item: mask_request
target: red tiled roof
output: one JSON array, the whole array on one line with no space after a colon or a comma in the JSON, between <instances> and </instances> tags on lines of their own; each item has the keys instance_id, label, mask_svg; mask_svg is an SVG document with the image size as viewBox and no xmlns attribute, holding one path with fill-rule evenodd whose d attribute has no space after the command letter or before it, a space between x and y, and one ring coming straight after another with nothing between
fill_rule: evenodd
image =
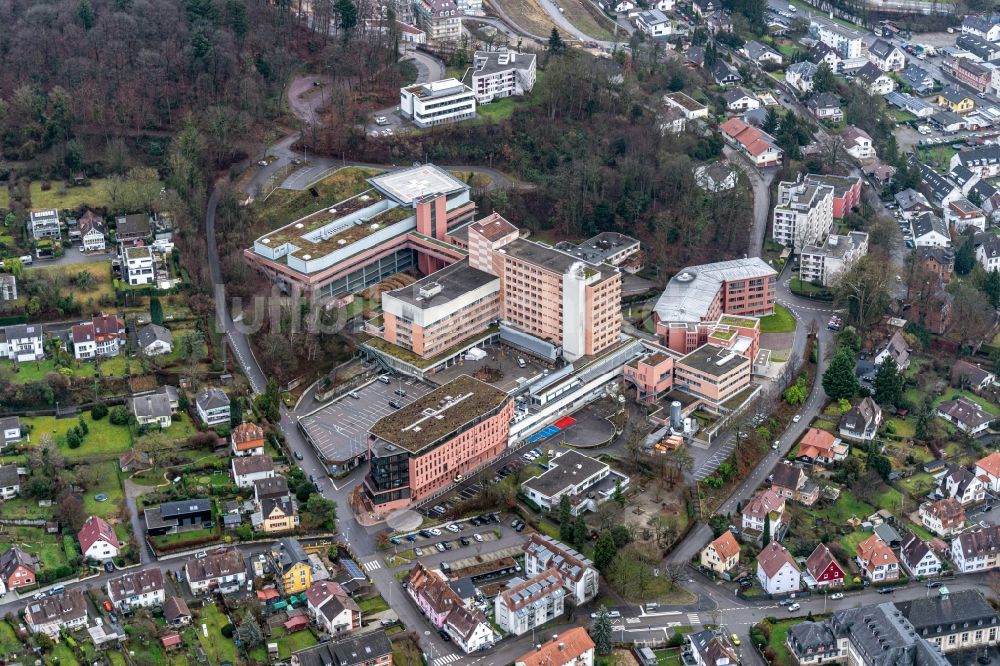
<instances>
[{"instance_id":1,"label":"red tiled roof","mask_svg":"<svg viewBox=\"0 0 1000 666\"><path fill-rule=\"evenodd\" d=\"M712 542L712 546L720 558L725 561L731 557L740 553L740 546L731 532L728 528L725 532Z\"/></svg>"},{"instance_id":2,"label":"red tiled roof","mask_svg":"<svg viewBox=\"0 0 1000 666\"><path fill-rule=\"evenodd\" d=\"M113 529L106 521L99 517L95 516L91 516L84 524L78 534L78 541L81 547L81 552L85 554L98 540L103 539L117 549L122 548Z\"/></svg>"},{"instance_id":3,"label":"red tiled roof","mask_svg":"<svg viewBox=\"0 0 1000 666\"><path fill-rule=\"evenodd\" d=\"M264 434L263 430L259 425L251 423L242 423L234 429L231 435L233 443L236 445L236 449L241 451L264 446Z\"/></svg>"},{"instance_id":4,"label":"red tiled roof","mask_svg":"<svg viewBox=\"0 0 1000 666\"><path fill-rule=\"evenodd\" d=\"M181 636L177 633L171 633L161 637L161 642L164 647L170 647L178 645L182 642Z\"/></svg>"},{"instance_id":5,"label":"red tiled roof","mask_svg":"<svg viewBox=\"0 0 1000 666\"><path fill-rule=\"evenodd\" d=\"M1000 452L994 452L980 460L975 464L993 477L1000 477Z\"/></svg>"},{"instance_id":6,"label":"red tiled roof","mask_svg":"<svg viewBox=\"0 0 1000 666\"><path fill-rule=\"evenodd\" d=\"M776 542L772 542L761 551L757 557L757 561L759 565L764 571L768 578L772 577L787 563L797 570L799 570L793 559L786 549Z\"/></svg>"},{"instance_id":7,"label":"red tiled roof","mask_svg":"<svg viewBox=\"0 0 1000 666\"><path fill-rule=\"evenodd\" d=\"M587 652L595 648L595 643L584 628L578 626L565 631L535 650L518 658L515 663L519 666L560 666L572 662Z\"/></svg>"},{"instance_id":8,"label":"red tiled roof","mask_svg":"<svg viewBox=\"0 0 1000 666\"><path fill-rule=\"evenodd\" d=\"M721 125L720 130L734 140L738 142L751 154L756 156L776 147L775 139L765 132L744 122L738 118L734 117Z\"/></svg>"}]
</instances>

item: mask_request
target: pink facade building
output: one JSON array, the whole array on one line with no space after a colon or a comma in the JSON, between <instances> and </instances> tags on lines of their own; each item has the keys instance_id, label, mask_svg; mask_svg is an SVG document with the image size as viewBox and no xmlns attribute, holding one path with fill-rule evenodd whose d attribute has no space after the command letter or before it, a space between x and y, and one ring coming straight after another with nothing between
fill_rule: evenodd
<instances>
[{"instance_id":1,"label":"pink facade building","mask_svg":"<svg viewBox=\"0 0 1000 666\"><path fill-rule=\"evenodd\" d=\"M860 177L828 175L807 174L804 179L804 183L820 186L828 186L833 188L833 219L843 219L847 213L860 205L862 182Z\"/></svg>"},{"instance_id":2,"label":"pink facade building","mask_svg":"<svg viewBox=\"0 0 1000 666\"><path fill-rule=\"evenodd\" d=\"M507 393L467 375L462 375L375 423L369 433L369 471L362 483L364 500L371 510L380 514L405 507L460 480L466 475L496 458L506 448L514 406Z\"/></svg>"},{"instance_id":3,"label":"pink facade building","mask_svg":"<svg viewBox=\"0 0 1000 666\"><path fill-rule=\"evenodd\" d=\"M720 405L750 386L750 358L717 345L707 344L676 361L674 375L675 386L715 406Z\"/></svg>"},{"instance_id":4,"label":"pink facade building","mask_svg":"<svg viewBox=\"0 0 1000 666\"><path fill-rule=\"evenodd\" d=\"M627 364L623 368L624 379L632 383L636 388L638 400L644 402L655 402L673 389L673 383L675 358L669 354L662 352L655 352L650 355Z\"/></svg>"}]
</instances>

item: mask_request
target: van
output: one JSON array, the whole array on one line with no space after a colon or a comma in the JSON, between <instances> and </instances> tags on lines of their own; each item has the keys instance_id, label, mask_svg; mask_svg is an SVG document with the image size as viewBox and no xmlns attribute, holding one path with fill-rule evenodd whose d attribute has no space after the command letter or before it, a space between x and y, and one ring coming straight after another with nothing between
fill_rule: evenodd
<instances>
[{"instance_id":1,"label":"van","mask_svg":"<svg viewBox=\"0 0 1000 666\"><path fill-rule=\"evenodd\" d=\"M388 401L389 406L397 410L401 408L401 404L396 400L393 399Z\"/></svg>"},{"instance_id":2,"label":"van","mask_svg":"<svg viewBox=\"0 0 1000 666\"><path fill-rule=\"evenodd\" d=\"M19 258L23 265L31 265L33 262L33 256L29 254L30 255L24 255L20 257Z\"/></svg>"},{"instance_id":3,"label":"van","mask_svg":"<svg viewBox=\"0 0 1000 666\"><path fill-rule=\"evenodd\" d=\"M382 126L390 124L386 116L376 116L375 119L376 124Z\"/></svg>"},{"instance_id":4,"label":"van","mask_svg":"<svg viewBox=\"0 0 1000 666\"><path fill-rule=\"evenodd\" d=\"M389 384L390 380L388 375L383 375L379 377L378 376L378 381L384 384Z\"/></svg>"},{"instance_id":5,"label":"van","mask_svg":"<svg viewBox=\"0 0 1000 666\"><path fill-rule=\"evenodd\" d=\"M60 594L66 590L65 585L57 585L49 590L48 593L50 596Z\"/></svg>"}]
</instances>

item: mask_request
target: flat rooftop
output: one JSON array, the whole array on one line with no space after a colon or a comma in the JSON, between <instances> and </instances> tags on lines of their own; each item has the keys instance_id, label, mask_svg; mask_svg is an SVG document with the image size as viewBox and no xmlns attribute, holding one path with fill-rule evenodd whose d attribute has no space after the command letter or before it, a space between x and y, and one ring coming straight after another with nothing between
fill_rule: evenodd
<instances>
[{"instance_id":1,"label":"flat rooftop","mask_svg":"<svg viewBox=\"0 0 1000 666\"><path fill-rule=\"evenodd\" d=\"M461 94L468 92L471 93L471 89L466 86L460 81L452 78L426 83L422 83L409 86L404 88L405 91L423 100L441 98Z\"/></svg>"},{"instance_id":2,"label":"flat rooftop","mask_svg":"<svg viewBox=\"0 0 1000 666\"><path fill-rule=\"evenodd\" d=\"M568 487L577 485L607 468L607 464L573 450L569 450L550 460L550 469L539 476L528 480L523 483L524 487L532 489L544 496L551 497L559 493Z\"/></svg>"},{"instance_id":3,"label":"flat rooftop","mask_svg":"<svg viewBox=\"0 0 1000 666\"><path fill-rule=\"evenodd\" d=\"M412 206L416 200L428 195L449 194L468 189L467 185L439 167L430 164L426 164L406 169L400 169L370 178L368 182L379 191L402 205Z\"/></svg>"},{"instance_id":4,"label":"flat rooftop","mask_svg":"<svg viewBox=\"0 0 1000 666\"><path fill-rule=\"evenodd\" d=\"M712 344L705 344L678 361L677 363L711 375L719 375L728 372L742 364L748 362L747 358L728 349Z\"/></svg>"},{"instance_id":5,"label":"flat rooftop","mask_svg":"<svg viewBox=\"0 0 1000 666\"><path fill-rule=\"evenodd\" d=\"M469 292L495 281L499 281L498 277L470 266L467 260L463 260L431 274L408 286L389 292L387 295L420 309L425 309L437 306L463 296Z\"/></svg>"},{"instance_id":6,"label":"flat rooftop","mask_svg":"<svg viewBox=\"0 0 1000 666\"><path fill-rule=\"evenodd\" d=\"M607 264L594 264L552 247L522 239L517 239L506 245L503 250L509 255L539 267L561 275L566 273L574 264L582 263L586 269L598 273L608 274L617 272L615 268Z\"/></svg>"},{"instance_id":7,"label":"flat rooftop","mask_svg":"<svg viewBox=\"0 0 1000 666\"><path fill-rule=\"evenodd\" d=\"M637 239L617 232L603 232L577 245L568 242L557 244L557 248L585 261L596 264L607 262L609 258L623 251L638 247L640 243Z\"/></svg>"},{"instance_id":8,"label":"flat rooftop","mask_svg":"<svg viewBox=\"0 0 1000 666\"><path fill-rule=\"evenodd\" d=\"M508 394L468 375L462 375L401 409L381 419L371 427L371 434L389 444L396 445L415 454L464 428L463 427L499 406L508 399Z\"/></svg>"},{"instance_id":9,"label":"flat rooftop","mask_svg":"<svg viewBox=\"0 0 1000 666\"><path fill-rule=\"evenodd\" d=\"M474 56L474 75L485 75L508 71L513 69L528 70L535 62L536 56L532 54L503 51L492 52L488 51L475 51Z\"/></svg>"},{"instance_id":10,"label":"flat rooftop","mask_svg":"<svg viewBox=\"0 0 1000 666\"><path fill-rule=\"evenodd\" d=\"M658 300L654 309L660 321L697 323L703 320L724 282L751 279L777 275L776 271L758 257L754 257L713 263L685 268L673 276Z\"/></svg>"}]
</instances>

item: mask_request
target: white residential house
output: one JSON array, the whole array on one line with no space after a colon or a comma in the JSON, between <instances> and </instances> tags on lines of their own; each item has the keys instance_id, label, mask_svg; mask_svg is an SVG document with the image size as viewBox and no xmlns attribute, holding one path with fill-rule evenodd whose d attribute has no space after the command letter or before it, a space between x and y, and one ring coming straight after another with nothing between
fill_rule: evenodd
<instances>
[{"instance_id":1,"label":"white residential house","mask_svg":"<svg viewBox=\"0 0 1000 666\"><path fill-rule=\"evenodd\" d=\"M665 37L672 34L672 24L670 19L661 11L656 9L641 12L635 19L636 27L643 33L651 37Z\"/></svg>"},{"instance_id":2,"label":"white residential house","mask_svg":"<svg viewBox=\"0 0 1000 666\"><path fill-rule=\"evenodd\" d=\"M20 488L20 477L16 464L8 464L6 465L0 465L0 499L6 500L13 499L19 494ZM0 581L0 585L2 585L3 581Z\"/></svg>"},{"instance_id":3,"label":"white residential house","mask_svg":"<svg viewBox=\"0 0 1000 666\"><path fill-rule=\"evenodd\" d=\"M106 587L108 597L115 608L122 612L127 612L140 608L161 607L165 601L165 591L163 574L159 566L131 572L109 580Z\"/></svg>"},{"instance_id":4,"label":"white residential house","mask_svg":"<svg viewBox=\"0 0 1000 666\"><path fill-rule=\"evenodd\" d=\"M475 93L478 104L485 104L504 97L524 95L532 91L536 78L536 56L532 54L523 54L510 51L475 51L474 56L471 88Z\"/></svg>"},{"instance_id":5,"label":"white residential house","mask_svg":"<svg viewBox=\"0 0 1000 666\"><path fill-rule=\"evenodd\" d=\"M103 219L89 210L78 219L78 229L80 236L83 251L87 253L98 252L104 252L106 249L106 229Z\"/></svg>"},{"instance_id":6,"label":"white residential house","mask_svg":"<svg viewBox=\"0 0 1000 666\"><path fill-rule=\"evenodd\" d=\"M155 264L152 249L147 246L128 246L122 245L121 249L123 256L123 264L125 279L130 286L138 286L154 284L155 279Z\"/></svg>"},{"instance_id":7,"label":"white residential house","mask_svg":"<svg viewBox=\"0 0 1000 666\"><path fill-rule=\"evenodd\" d=\"M555 567L552 567L536 576L526 580L516 577L509 582L506 588L496 596L494 604L496 624L504 631L519 636L560 617L564 612L564 600L566 593L561 575Z\"/></svg>"},{"instance_id":8,"label":"white residential house","mask_svg":"<svg viewBox=\"0 0 1000 666\"><path fill-rule=\"evenodd\" d=\"M828 286L833 284L837 276L850 269L859 259L867 254L868 246L868 234L864 232L852 231L845 235L830 234L823 245L805 245L800 252L800 279Z\"/></svg>"},{"instance_id":9,"label":"white residential house","mask_svg":"<svg viewBox=\"0 0 1000 666\"><path fill-rule=\"evenodd\" d=\"M770 47L757 41L752 40L745 43L742 49L742 53L752 62L761 65L769 64L780 65L784 62L781 54Z\"/></svg>"},{"instance_id":10,"label":"white residential house","mask_svg":"<svg viewBox=\"0 0 1000 666\"><path fill-rule=\"evenodd\" d=\"M76 360L87 360L99 357L113 357L118 355L126 339L124 320L116 315L101 314L93 317L90 322L74 325L71 330L71 339L73 343L73 352Z\"/></svg>"},{"instance_id":11,"label":"white residential house","mask_svg":"<svg viewBox=\"0 0 1000 666\"><path fill-rule=\"evenodd\" d=\"M230 420L230 399L221 389L212 388L204 390L197 394L195 401L196 410L201 421L205 424L211 426L222 424L228 424Z\"/></svg>"},{"instance_id":12,"label":"white residential house","mask_svg":"<svg viewBox=\"0 0 1000 666\"><path fill-rule=\"evenodd\" d=\"M809 61L801 61L790 65L786 68L785 75L785 80L787 84L792 86L803 93L808 93L812 91L813 87L813 81L818 69L817 65Z\"/></svg>"},{"instance_id":13,"label":"white residential house","mask_svg":"<svg viewBox=\"0 0 1000 666\"><path fill-rule=\"evenodd\" d=\"M938 404L937 415L953 424L960 430L971 437L977 436L987 430L994 417L977 403L963 396L960 396L953 400L948 400Z\"/></svg>"},{"instance_id":14,"label":"white residential house","mask_svg":"<svg viewBox=\"0 0 1000 666\"><path fill-rule=\"evenodd\" d=\"M821 14L814 14L810 20L809 32L811 36L838 52L844 59L854 59L863 57L863 38L860 32L842 26L826 18Z\"/></svg>"},{"instance_id":15,"label":"white residential house","mask_svg":"<svg viewBox=\"0 0 1000 666\"><path fill-rule=\"evenodd\" d=\"M774 542L780 541L787 526L785 498L770 489L765 489L752 496L743 508L741 514L741 529L744 536L763 534L765 524L770 524L770 540Z\"/></svg>"},{"instance_id":16,"label":"white residential house","mask_svg":"<svg viewBox=\"0 0 1000 666\"><path fill-rule=\"evenodd\" d=\"M708 107L698 102L689 96L682 92L674 92L663 95L663 99L664 103L682 112L686 120L695 120L708 117Z\"/></svg>"},{"instance_id":17,"label":"white residential house","mask_svg":"<svg viewBox=\"0 0 1000 666\"><path fill-rule=\"evenodd\" d=\"M444 622L444 629L457 647L467 654L486 650L493 646L497 639L497 635L484 614L477 609L470 610L464 607L459 607L450 612Z\"/></svg>"},{"instance_id":18,"label":"white residential house","mask_svg":"<svg viewBox=\"0 0 1000 666\"><path fill-rule=\"evenodd\" d=\"M252 587L252 578L248 581L246 564L240 551L235 549L213 552L205 557L189 560L185 566L185 575L192 593L196 595L212 592L234 592L246 585L248 590Z\"/></svg>"},{"instance_id":19,"label":"white residential house","mask_svg":"<svg viewBox=\"0 0 1000 666\"><path fill-rule=\"evenodd\" d=\"M775 241L798 250L804 246L817 243L829 234L833 226L833 199L834 189L829 186L796 182L782 181L778 188L778 199L773 211L773 226L772 235Z\"/></svg>"},{"instance_id":20,"label":"white residential house","mask_svg":"<svg viewBox=\"0 0 1000 666\"><path fill-rule=\"evenodd\" d=\"M172 334L169 329L159 325L150 323L138 330L137 335L137 344L144 356L155 356L163 354L170 354L173 350L173 341Z\"/></svg>"},{"instance_id":21,"label":"white residential house","mask_svg":"<svg viewBox=\"0 0 1000 666\"><path fill-rule=\"evenodd\" d=\"M989 18L977 15L969 15L964 18L961 27L962 34L972 34L992 42L1000 41L1000 24Z\"/></svg>"},{"instance_id":22,"label":"white residential house","mask_svg":"<svg viewBox=\"0 0 1000 666\"><path fill-rule=\"evenodd\" d=\"M988 527L965 532L953 539L951 546L952 560L957 571L961 573L990 570L1000 566L1000 526L994 525Z\"/></svg>"},{"instance_id":23,"label":"white residential house","mask_svg":"<svg viewBox=\"0 0 1000 666\"><path fill-rule=\"evenodd\" d=\"M650 7L659 10L663 12L667 12L673 10L675 5L675 0L653 0L655 1L650 3Z\"/></svg>"},{"instance_id":24,"label":"white residential house","mask_svg":"<svg viewBox=\"0 0 1000 666\"><path fill-rule=\"evenodd\" d=\"M726 91L723 96L727 105L727 110L734 112L740 112L761 108L761 103L757 98L741 88L737 88Z\"/></svg>"},{"instance_id":25,"label":"white residential house","mask_svg":"<svg viewBox=\"0 0 1000 666\"><path fill-rule=\"evenodd\" d=\"M29 222L29 229L35 241L46 240L53 240L57 241L61 239L61 225L57 209L48 209L42 210L31 211Z\"/></svg>"},{"instance_id":26,"label":"white residential house","mask_svg":"<svg viewBox=\"0 0 1000 666\"><path fill-rule=\"evenodd\" d=\"M876 65L872 63L868 63L855 73L855 83L865 89L869 94L881 96L892 92L895 88L895 82L890 76L886 74Z\"/></svg>"},{"instance_id":27,"label":"white residential house","mask_svg":"<svg viewBox=\"0 0 1000 666\"><path fill-rule=\"evenodd\" d=\"M942 537L946 537L959 532L964 528L966 518L964 508L960 502L953 498L946 498L938 500L923 502L917 511L922 525L935 534Z\"/></svg>"},{"instance_id":28,"label":"white residential house","mask_svg":"<svg viewBox=\"0 0 1000 666\"><path fill-rule=\"evenodd\" d=\"M877 155L872 138L864 130L852 126L845 131L843 136L845 148L848 154L858 160L863 160L874 159Z\"/></svg>"},{"instance_id":29,"label":"white residential house","mask_svg":"<svg viewBox=\"0 0 1000 666\"><path fill-rule=\"evenodd\" d=\"M314 619L329 635L334 636L338 634L360 628L362 616L360 608L339 583L327 580L314 581L306 592L308 612Z\"/></svg>"},{"instance_id":30,"label":"white residential house","mask_svg":"<svg viewBox=\"0 0 1000 666\"><path fill-rule=\"evenodd\" d=\"M977 260L988 273L994 270L1000 270L1000 237L988 236L982 243L977 245L976 250L976 256Z\"/></svg>"},{"instance_id":31,"label":"white residential house","mask_svg":"<svg viewBox=\"0 0 1000 666\"><path fill-rule=\"evenodd\" d=\"M19 416L12 416L10 417L4 417L0 418L0 449L18 442L22 439L22 433Z\"/></svg>"},{"instance_id":32,"label":"white residential house","mask_svg":"<svg viewBox=\"0 0 1000 666\"><path fill-rule=\"evenodd\" d=\"M522 491L527 497L546 510L557 509L563 496L569 497L573 516L583 511L593 511L602 503L610 499L616 488L627 489L629 482L629 477L612 469L605 463L573 450L568 450L557 455L549 461L549 469L541 475L527 480L522 485Z\"/></svg>"},{"instance_id":33,"label":"white residential house","mask_svg":"<svg viewBox=\"0 0 1000 666\"><path fill-rule=\"evenodd\" d=\"M893 71L900 72L904 70L906 63L906 55L901 49L882 39L876 39L874 43L869 47L868 57L870 61L879 67L882 71L887 72Z\"/></svg>"},{"instance_id":34,"label":"white residential house","mask_svg":"<svg viewBox=\"0 0 1000 666\"><path fill-rule=\"evenodd\" d=\"M868 396L855 405L841 420L839 432L843 438L858 441L870 441L874 439L883 419L882 410L872 397Z\"/></svg>"},{"instance_id":35,"label":"white residential house","mask_svg":"<svg viewBox=\"0 0 1000 666\"><path fill-rule=\"evenodd\" d=\"M20 363L44 359L43 337L42 326L34 324L20 324L6 327L0 330L0 358L6 358Z\"/></svg>"},{"instance_id":36,"label":"white residential house","mask_svg":"<svg viewBox=\"0 0 1000 666\"><path fill-rule=\"evenodd\" d=\"M964 506L982 501L985 497L986 486L983 480L967 469L956 465L949 468L939 480L938 492L945 497L954 499Z\"/></svg>"},{"instance_id":37,"label":"white residential house","mask_svg":"<svg viewBox=\"0 0 1000 666\"><path fill-rule=\"evenodd\" d=\"M776 542L771 542L757 555L757 578L765 592L772 595L783 595L797 592L801 585L800 571L790 553L782 546Z\"/></svg>"},{"instance_id":38,"label":"white residential house","mask_svg":"<svg viewBox=\"0 0 1000 666\"><path fill-rule=\"evenodd\" d=\"M234 482L238 487L245 488L254 487L254 482L259 479L274 478L275 472L272 458L267 455L257 455L255 456L248 456L234 457L231 462L232 472Z\"/></svg>"},{"instance_id":39,"label":"white residential house","mask_svg":"<svg viewBox=\"0 0 1000 666\"><path fill-rule=\"evenodd\" d=\"M911 577L924 578L940 574L942 566L941 560L928 545L928 544L915 535L911 534L904 541L900 549L900 562L909 573Z\"/></svg>"},{"instance_id":40,"label":"white residential house","mask_svg":"<svg viewBox=\"0 0 1000 666\"><path fill-rule=\"evenodd\" d=\"M910 220L910 226L913 240L915 247L951 247L951 238L947 227L942 219L933 213L923 213Z\"/></svg>"},{"instance_id":41,"label":"white residential house","mask_svg":"<svg viewBox=\"0 0 1000 666\"><path fill-rule=\"evenodd\" d=\"M90 516L85 522L77 535L81 553L86 558L104 562L118 556L122 546L113 528L103 519L97 516Z\"/></svg>"},{"instance_id":42,"label":"white residential house","mask_svg":"<svg viewBox=\"0 0 1000 666\"><path fill-rule=\"evenodd\" d=\"M533 577L554 566L558 569L571 602L579 606L597 597L599 575L592 562L584 556L562 543L544 535L532 534L525 543L523 547L525 555L524 566L526 576Z\"/></svg>"},{"instance_id":43,"label":"white residential house","mask_svg":"<svg viewBox=\"0 0 1000 666\"><path fill-rule=\"evenodd\" d=\"M169 396L163 393L150 394L132 397L130 401L133 415L139 425L149 425L154 424L158 425L163 429L169 428L172 423L172 417L174 410L171 405Z\"/></svg>"},{"instance_id":44,"label":"white residential house","mask_svg":"<svg viewBox=\"0 0 1000 666\"><path fill-rule=\"evenodd\" d=\"M77 588L57 594L45 596L44 598L30 601L24 610L24 618L25 624L31 633L43 633L53 639L58 639L61 629L73 629L87 624L88 617L87 602L81 589Z\"/></svg>"},{"instance_id":45,"label":"white residential house","mask_svg":"<svg viewBox=\"0 0 1000 666\"><path fill-rule=\"evenodd\" d=\"M403 117L413 121L420 128L471 119L476 116L476 92L456 79L450 78L432 82L414 84L400 89L400 112Z\"/></svg>"},{"instance_id":46,"label":"white residential house","mask_svg":"<svg viewBox=\"0 0 1000 666\"><path fill-rule=\"evenodd\" d=\"M977 461L974 472L976 476L983 479L986 486L992 493L1000 492L1000 452L995 451Z\"/></svg>"},{"instance_id":47,"label":"white residential house","mask_svg":"<svg viewBox=\"0 0 1000 666\"><path fill-rule=\"evenodd\" d=\"M980 232L986 230L986 215L983 210L963 196L950 202L943 208L944 221L949 227L954 226L957 232L961 234L966 228L972 228Z\"/></svg>"}]
</instances>

